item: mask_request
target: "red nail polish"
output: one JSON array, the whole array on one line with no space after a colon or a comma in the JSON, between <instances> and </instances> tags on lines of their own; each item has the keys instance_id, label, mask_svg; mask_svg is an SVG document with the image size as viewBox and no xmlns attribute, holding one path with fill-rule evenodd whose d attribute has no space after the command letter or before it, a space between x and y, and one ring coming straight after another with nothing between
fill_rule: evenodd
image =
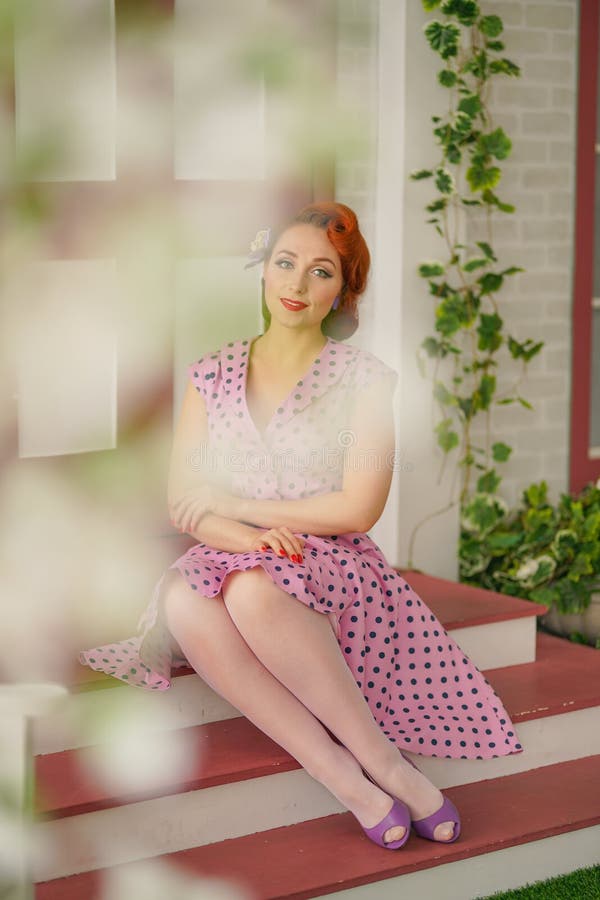
<instances>
[{"instance_id":1,"label":"red nail polish","mask_svg":"<svg viewBox=\"0 0 600 900\"><path fill-rule=\"evenodd\" d=\"M262 551L266 551L268 549L267 546L264 545L259 548Z\"/></svg>"}]
</instances>

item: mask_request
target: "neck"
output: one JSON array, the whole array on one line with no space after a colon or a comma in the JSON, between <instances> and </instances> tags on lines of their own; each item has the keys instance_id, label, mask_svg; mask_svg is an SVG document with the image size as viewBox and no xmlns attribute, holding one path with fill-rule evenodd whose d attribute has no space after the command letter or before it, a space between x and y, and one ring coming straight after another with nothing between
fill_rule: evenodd
<instances>
[{"instance_id":1,"label":"neck","mask_svg":"<svg viewBox=\"0 0 600 900\"><path fill-rule=\"evenodd\" d=\"M307 330L300 331L295 329L278 327L272 321L268 330L253 343L255 348L257 343L260 343L260 355L278 365L291 368L303 365L306 360L315 357L326 344L328 339L321 331L320 326Z\"/></svg>"}]
</instances>

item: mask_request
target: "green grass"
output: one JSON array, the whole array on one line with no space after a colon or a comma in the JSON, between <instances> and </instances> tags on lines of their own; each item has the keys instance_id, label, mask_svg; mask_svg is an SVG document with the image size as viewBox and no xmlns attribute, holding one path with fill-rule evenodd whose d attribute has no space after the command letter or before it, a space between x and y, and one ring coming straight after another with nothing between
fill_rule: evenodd
<instances>
[{"instance_id":1,"label":"green grass","mask_svg":"<svg viewBox=\"0 0 600 900\"><path fill-rule=\"evenodd\" d=\"M528 884L523 887L505 892L499 892L484 898L475 898L475 900L515 900L600 900L600 865L580 869L571 873L546 880Z\"/></svg>"}]
</instances>

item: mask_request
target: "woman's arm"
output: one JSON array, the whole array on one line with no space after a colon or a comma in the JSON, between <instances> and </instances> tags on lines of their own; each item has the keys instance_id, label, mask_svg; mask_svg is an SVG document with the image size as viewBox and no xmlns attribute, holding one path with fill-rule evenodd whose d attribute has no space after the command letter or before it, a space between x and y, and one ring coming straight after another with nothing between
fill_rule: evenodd
<instances>
[{"instance_id":1,"label":"woman's arm","mask_svg":"<svg viewBox=\"0 0 600 900\"><path fill-rule=\"evenodd\" d=\"M344 432L346 444L350 435L353 441L346 449L342 490L296 500L265 500L235 497L229 494L217 495L212 512L264 527L288 526L293 531L324 535L368 531L377 521L382 513L388 496L392 478L395 446L395 433L392 400L393 391L387 378L375 380L358 394L349 430Z\"/></svg>"},{"instance_id":2,"label":"woman's arm","mask_svg":"<svg viewBox=\"0 0 600 900\"><path fill-rule=\"evenodd\" d=\"M210 485L210 458L208 454L208 420L204 399L192 383L188 382L173 440L168 477L168 506L172 521L176 516L176 510L182 499L192 491L201 495ZM192 526L185 529L196 539L217 549L233 552L245 552L261 529L226 516L208 512Z\"/></svg>"}]
</instances>

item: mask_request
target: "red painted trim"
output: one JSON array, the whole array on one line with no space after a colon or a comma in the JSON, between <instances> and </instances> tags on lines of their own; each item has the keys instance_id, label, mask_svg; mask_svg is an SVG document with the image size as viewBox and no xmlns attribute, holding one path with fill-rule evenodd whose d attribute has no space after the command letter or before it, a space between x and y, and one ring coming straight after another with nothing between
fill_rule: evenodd
<instances>
[{"instance_id":1,"label":"red painted trim","mask_svg":"<svg viewBox=\"0 0 600 900\"><path fill-rule=\"evenodd\" d=\"M576 205L572 335L573 344L572 367L570 447L570 491L578 491L587 483L600 477L600 460L590 458L591 346L594 245L595 155L598 60L598 38L600 18L600 0L586 0L580 4L577 144L576 187Z\"/></svg>"}]
</instances>

